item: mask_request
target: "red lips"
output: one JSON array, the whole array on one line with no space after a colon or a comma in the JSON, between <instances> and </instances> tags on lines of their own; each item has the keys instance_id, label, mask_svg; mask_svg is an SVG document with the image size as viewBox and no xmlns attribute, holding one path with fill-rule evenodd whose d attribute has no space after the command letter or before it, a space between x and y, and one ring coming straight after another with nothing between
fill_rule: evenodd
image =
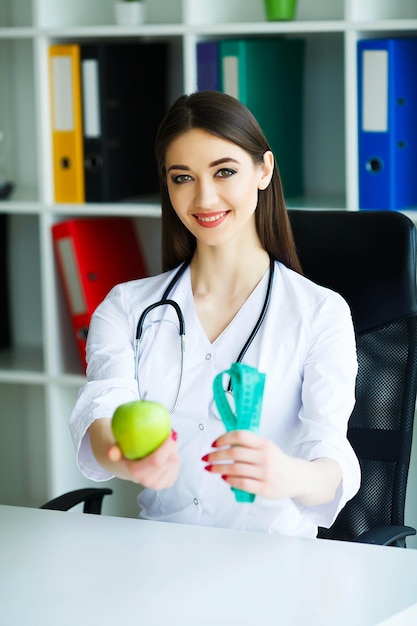
<instances>
[{"instance_id":1,"label":"red lips","mask_svg":"<svg viewBox=\"0 0 417 626\"><path fill-rule=\"evenodd\" d=\"M219 212L213 212L197 213L193 214L199 225L205 228L214 228L218 226L224 222L228 215L230 211L221 211Z\"/></svg>"}]
</instances>

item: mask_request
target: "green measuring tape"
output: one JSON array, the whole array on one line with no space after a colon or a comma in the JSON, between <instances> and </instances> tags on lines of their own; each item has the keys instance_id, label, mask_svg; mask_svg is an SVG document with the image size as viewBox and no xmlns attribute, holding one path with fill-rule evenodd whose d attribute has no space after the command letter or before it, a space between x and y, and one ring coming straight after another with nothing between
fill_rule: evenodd
<instances>
[{"instance_id":1,"label":"green measuring tape","mask_svg":"<svg viewBox=\"0 0 417 626\"><path fill-rule=\"evenodd\" d=\"M214 400L227 431L244 429L257 432L259 428L264 387L266 376L255 368L241 363L233 363L230 369L220 373L214 378L213 386ZM255 495L232 487L237 501L242 502L251 502L255 501ZM233 411L228 399L229 392L225 391L223 385L223 379L225 375L229 375L233 392L234 406Z\"/></svg>"}]
</instances>

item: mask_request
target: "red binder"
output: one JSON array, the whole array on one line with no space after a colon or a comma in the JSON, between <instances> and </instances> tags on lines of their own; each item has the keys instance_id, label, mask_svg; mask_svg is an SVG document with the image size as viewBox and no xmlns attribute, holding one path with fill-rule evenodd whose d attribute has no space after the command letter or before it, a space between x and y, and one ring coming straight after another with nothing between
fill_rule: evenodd
<instances>
[{"instance_id":1,"label":"red binder","mask_svg":"<svg viewBox=\"0 0 417 626\"><path fill-rule=\"evenodd\" d=\"M76 340L82 363L85 371L85 347L89 324L93 312L112 288L119 283L147 276L148 270L136 234L132 218L87 218L85 219L73 219L55 224L52 228L52 233L59 274L63 283L65 295L71 316Z\"/></svg>"}]
</instances>

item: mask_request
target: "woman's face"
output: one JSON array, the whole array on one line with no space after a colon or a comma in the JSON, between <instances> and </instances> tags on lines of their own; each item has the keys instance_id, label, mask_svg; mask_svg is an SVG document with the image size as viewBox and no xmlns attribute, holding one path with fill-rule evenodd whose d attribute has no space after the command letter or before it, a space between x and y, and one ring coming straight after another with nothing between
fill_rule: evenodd
<instances>
[{"instance_id":1,"label":"woman's face","mask_svg":"<svg viewBox=\"0 0 417 626\"><path fill-rule=\"evenodd\" d=\"M213 246L222 244L241 233L256 232L254 214L258 200L258 190L266 188L272 176L273 158L270 152L265 152L263 164L255 164L249 154L237 145L200 129L191 129L174 140L170 145L166 154L167 187L172 206L181 221L199 242Z\"/></svg>"}]
</instances>

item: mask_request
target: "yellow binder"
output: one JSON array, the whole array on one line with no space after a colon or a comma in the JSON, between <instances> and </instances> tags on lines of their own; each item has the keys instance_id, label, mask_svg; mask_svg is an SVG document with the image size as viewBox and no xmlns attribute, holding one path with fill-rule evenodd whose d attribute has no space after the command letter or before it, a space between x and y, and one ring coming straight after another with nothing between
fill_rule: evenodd
<instances>
[{"instance_id":1,"label":"yellow binder","mask_svg":"<svg viewBox=\"0 0 417 626\"><path fill-rule=\"evenodd\" d=\"M79 44L58 44L49 46L49 59L51 94L52 128L53 171L54 179L54 195L56 203L83 203L85 199L84 178L82 117L81 85L80 50Z\"/></svg>"}]
</instances>

